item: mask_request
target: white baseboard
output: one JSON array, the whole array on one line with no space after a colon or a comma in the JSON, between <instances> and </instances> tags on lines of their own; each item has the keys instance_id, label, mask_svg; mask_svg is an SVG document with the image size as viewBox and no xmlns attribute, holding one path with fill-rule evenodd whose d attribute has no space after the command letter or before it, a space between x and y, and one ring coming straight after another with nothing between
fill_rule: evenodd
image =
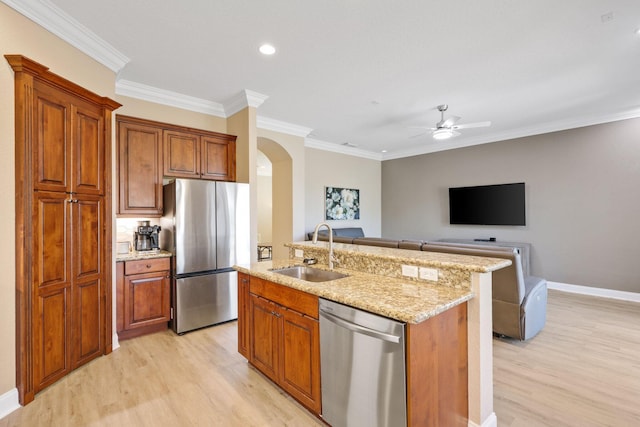
<instances>
[{"instance_id":1,"label":"white baseboard","mask_svg":"<svg viewBox=\"0 0 640 427\"><path fill-rule=\"evenodd\" d=\"M630 292L584 286L553 282L548 281L547 284L548 289L558 290L560 291L607 298L636 302L640 302L640 293Z\"/></svg>"},{"instance_id":2,"label":"white baseboard","mask_svg":"<svg viewBox=\"0 0 640 427\"><path fill-rule=\"evenodd\" d=\"M0 396L0 420L6 416L20 407L17 387Z\"/></svg>"},{"instance_id":3,"label":"white baseboard","mask_svg":"<svg viewBox=\"0 0 640 427\"><path fill-rule=\"evenodd\" d=\"M468 420L468 427L497 427L497 418L495 412L493 412L481 423L483 424L479 425L474 422L470 420Z\"/></svg>"}]
</instances>

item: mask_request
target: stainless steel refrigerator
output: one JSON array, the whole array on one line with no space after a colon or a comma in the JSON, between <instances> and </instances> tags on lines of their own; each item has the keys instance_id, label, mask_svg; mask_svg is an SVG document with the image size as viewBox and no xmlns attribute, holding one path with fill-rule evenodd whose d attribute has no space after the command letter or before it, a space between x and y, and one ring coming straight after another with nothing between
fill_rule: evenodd
<instances>
[{"instance_id":1,"label":"stainless steel refrigerator","mask_svg":"<svg viewBox=\"0 0 640 427\"><path fill-rule=\"evenodd\" d=\"M196 329L232 320L237 318L237 274L231 267L235 264L245 264L250 262L249 214L249 184L185 179L177 179L164 186L164 214L161 221L161 247L173 253L172 303L173 317L173 330L179 334Z\"/></svg>"}]
</instances>

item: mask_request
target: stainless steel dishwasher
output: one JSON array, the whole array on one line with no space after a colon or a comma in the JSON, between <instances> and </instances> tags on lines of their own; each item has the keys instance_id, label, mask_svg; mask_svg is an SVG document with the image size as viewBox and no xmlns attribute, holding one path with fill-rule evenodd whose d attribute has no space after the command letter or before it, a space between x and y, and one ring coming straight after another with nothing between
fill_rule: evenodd
<instances>
[{"instance_id":1,"label":"stainless steel dishwasher","mask_svg":"<svg viewBox=\"0 0 640 427\"><path fill-rule=\"evenodd\" d=\"M376 427L389 427L406 426L407 421L406 408L405 339L405 323L400 322L321 298L319 303L322 401L322 418L333 427L355 427L359 426Z\"/></svg>"}]
</instances>

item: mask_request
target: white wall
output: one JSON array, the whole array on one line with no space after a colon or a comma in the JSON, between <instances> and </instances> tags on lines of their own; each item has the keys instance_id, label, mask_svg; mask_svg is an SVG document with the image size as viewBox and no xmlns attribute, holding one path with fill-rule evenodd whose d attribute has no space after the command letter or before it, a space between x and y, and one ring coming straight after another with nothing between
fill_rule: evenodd
<instances>
[{"instance_id":1,"label":"white wall","mask_svg":"<svg viewBox=\"0 0 640 427\"><path fill-rule=\"evenodd\" d=\"M636 266L640 257L638 238L640 234L640 118L518 139L382 162L382 228L384 237L414 239L463 238L482 238L493 237L505 241L528 242L532 244L531 273L556 282L634 292L640 292L640 277ZM448 187L508 183L525 181L527 226L522 227L449 226L448 209Z\"/></svg>"},{"instance_id":2,"label":"white wall","mask_svg":"<svg viewBox=\"0 0 640 427\"><path fill-rule=\"evenodd\" d=\"M317 224L325 221L324 212L324 203L325 187L329 186L356 189L360 189L360 220L350 220L327 221L333 228L352 227L362 227L366 236L381 237L381 161L367 159L310 148L306 148L305 174L306 178L305 195L305 232L312 232Z\"/></svg>"}]
</instances>

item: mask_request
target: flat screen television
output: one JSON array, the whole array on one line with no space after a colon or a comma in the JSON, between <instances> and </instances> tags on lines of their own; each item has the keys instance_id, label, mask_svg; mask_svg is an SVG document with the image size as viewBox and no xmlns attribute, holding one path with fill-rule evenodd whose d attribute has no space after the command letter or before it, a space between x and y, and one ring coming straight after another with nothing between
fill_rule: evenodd
<instances>
[{"instance_id":1,"label":"flat screen television","mask_svg":"<svg viewBox=\"0 0 640 427\"><path fill-rule=\"evenodd\" d=\"M449 202L450 224L485 225L497 225L520 226L526 225L525 210L525 183L512 183L506 184L449 188Z\"/></svg>"}]
</instances>

